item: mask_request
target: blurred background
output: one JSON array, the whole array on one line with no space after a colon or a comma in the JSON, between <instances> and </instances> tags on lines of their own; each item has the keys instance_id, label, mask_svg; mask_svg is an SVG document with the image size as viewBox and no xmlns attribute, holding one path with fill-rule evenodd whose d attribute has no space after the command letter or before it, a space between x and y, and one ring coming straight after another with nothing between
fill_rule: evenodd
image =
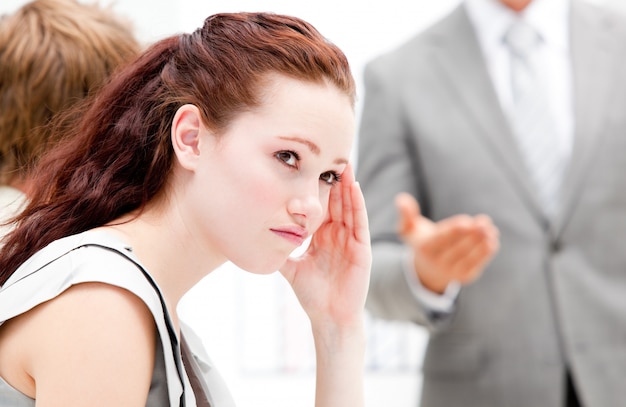
<instances>
[{"instance_id":1,"label":"blurred background","mask_svg":"<svg viewBox=\"0 0 626 407\"><path fill-rule=\"evenodd\" d=\"M252 275L227 264L209 275L186 296L180 306L179 313L201 336L209 353L230 387L239 407L285 407L313 405L314 393L314 352L308 321L287 284L278 273L267 276ZM218 12L253 11L268 11L298 16L308 21L345 52L351 64L358 88L357 119L362 99L362 70L367 61L396 46L435 21L456 6L460 0L416 0L409 2L402 0L375 1L371 0L318 0L314 2L300 2L288 0L226 0L222 1L192 0L100 0L100 4L109 5L131 22L139 39L146 44L175 33L192 31L202 24L205 17ZM368 346L366 356L366 406L416 407L419 396L421 357L428 334L421 328L406 323L376 320L367 316L368 332ZM27 2L23 0L0 0L0 14L11 12ZM626 11L626 2L619 0L586 0L592 2Z\"/></svg>"}]
</instances>

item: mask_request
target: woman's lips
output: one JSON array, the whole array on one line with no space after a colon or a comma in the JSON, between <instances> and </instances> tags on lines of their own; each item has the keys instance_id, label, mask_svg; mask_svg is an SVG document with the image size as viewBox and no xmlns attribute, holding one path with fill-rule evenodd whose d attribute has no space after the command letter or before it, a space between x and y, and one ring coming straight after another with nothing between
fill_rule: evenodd
<instances>
[{"instance_id":1,"label":"woman's lips","mask_svg":"<svg viewBox=\"0 0 626 407\"><path fill-rule=\"evenodd\" d=\"M273 228L269 229L277 235L281 237L298 246L302 245L308 236L308 232L304 228L297 226L285 226L287 227Z\"/></svg>"}]
</instances>

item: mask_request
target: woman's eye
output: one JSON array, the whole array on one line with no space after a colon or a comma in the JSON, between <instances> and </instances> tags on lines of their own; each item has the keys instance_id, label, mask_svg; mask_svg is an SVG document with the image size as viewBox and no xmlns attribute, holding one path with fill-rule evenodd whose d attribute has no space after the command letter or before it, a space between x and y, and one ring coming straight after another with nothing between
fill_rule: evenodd
<instances>
[{"instance_id":1,"label":"woman's eye","mask_svg":"<svg viewBox=\"0 0 626 407\"><path fill-rule=\"evenodd\" d=\"M281 161L287 165L293 167L297 167L297 164L299 160L299 158L298 154L292 151L281 151L277 153L276 152L276 157Z\"/></svg>"},{"instance_id":2,"label":"woman's eye","mask_svg":"<svg viewBox=\"0 0 626 407\"><path fill-rule=\"evenodd\" d=\"M324 173L320 175L320 179L330 185L333 185L341 180L341 176L337 173L333 171L329 171Z\"/></svg>"}]
</instances>

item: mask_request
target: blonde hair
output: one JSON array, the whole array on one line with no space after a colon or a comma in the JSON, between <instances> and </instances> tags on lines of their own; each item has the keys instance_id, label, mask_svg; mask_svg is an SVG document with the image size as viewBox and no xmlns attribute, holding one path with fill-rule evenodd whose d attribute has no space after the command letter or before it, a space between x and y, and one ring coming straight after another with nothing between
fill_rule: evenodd
<instances>
[{"instance_id":1,"label":"blonde hair","mask_svg":"<svg viewBox=\"0 0 626 407\"><path fill-rule=\"evenodd\" d=\"M12 15L2 18L0 28L0 183L9 183L24 178L28 169L34 165L39 154L46 148L46 144L54 143L46 126L55 114L81 100L98 88L115 69L135 57L140 52L140 46L133 34L131 25L125 20L113 14L110 9L101 8L95 4L81 4L74 0L35 0L23 6Z\"/></svg>"}]
</instances>

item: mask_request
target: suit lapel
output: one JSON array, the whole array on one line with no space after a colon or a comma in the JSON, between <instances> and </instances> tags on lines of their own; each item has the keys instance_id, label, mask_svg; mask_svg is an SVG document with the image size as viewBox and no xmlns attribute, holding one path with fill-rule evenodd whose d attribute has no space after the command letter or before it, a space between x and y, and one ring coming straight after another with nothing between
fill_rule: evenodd
<instances>
[{"instance_id":1,"label":"suit lapel","mask_svg":"<svg viewBox=\"0 0 626 407\"><path fill-rule=\"evenodd\" d=\"M454 96L464 107L476 126L475 136L485 144L510 180L529 209L542 224L546 220L521 155L514 136L503 111L488 72L476 34L467 14L465 7L461 5L441 24L433 39L434 49L434 63L439 65L439 72L446 77L443 82L449 84Z\"/></svg>"},{"instance_id":2,"label":"suit lapel","mask_svg":"<svg viewBox=\"0 0 626 407\"><path fill-rule=\"evenodd\" d=\"M615 69L624 69L618 66L613 59L617 52L617 45L611 33L612 29L610 21L604 21L585 5L578 2L572 2L571 15L571 45L572 53L574 113L575 122L574 143L569 168L563 184L563 203L559 218L554 226L554 232L560 234L574 210L578 198L582 192L584 182L588 167L597 151L597 147L605 136L604 126L612 89L611 83L615 76Z\"/></svg>"}]
</instances>

